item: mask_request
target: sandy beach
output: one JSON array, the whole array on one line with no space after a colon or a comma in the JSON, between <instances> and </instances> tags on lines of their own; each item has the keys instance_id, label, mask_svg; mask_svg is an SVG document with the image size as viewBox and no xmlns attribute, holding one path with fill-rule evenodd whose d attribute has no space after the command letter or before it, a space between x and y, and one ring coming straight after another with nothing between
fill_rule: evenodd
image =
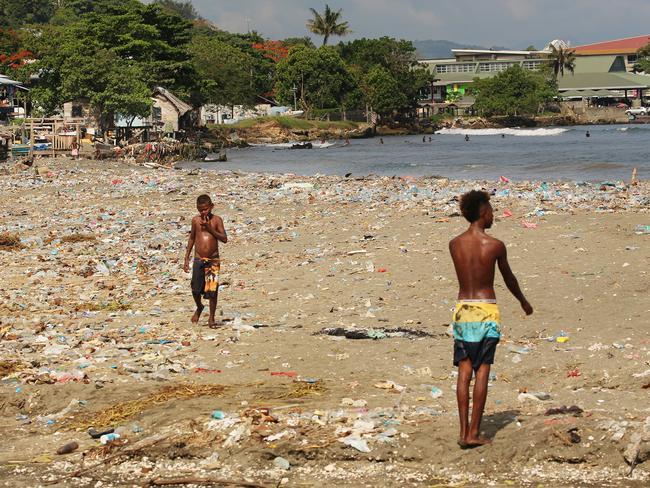
<instances>
[{"instance_id":1,"label":"sandy beach","mask_svg":"<svg viewBox=\"0 0 650 488\"><path fill-rule=\"evenodd\" d=\"M183 478L186 486L201 479L221 479L247 486L646 486L650 481L650 391L649 266L650 185L507 182L412 178L267 175L145 168L120 162L59 160L15 174L0 174L0 234L18 235L20 241L0 248L0 413L0 486L152 486L167 478ZM446 243L468 225L458 213L456 196L472 188L490 190L497 218L491 234L507 243L510 263L536 313L526 318L498 276L497 289L504 329L492 373L483 429L494 444L469 451L457 447L456 379L449 325L458 287ZM222 328L209 330L205 313L198 326L189 322L194 309L187 274L180 268L197 195L211 194L230 238L221 250L223 260L218 312ZM86 431L115 429L120 438L104 445ZM73 440L80 446L68 455L56 455L57 449Z\"/></svg>"}]
</instances>

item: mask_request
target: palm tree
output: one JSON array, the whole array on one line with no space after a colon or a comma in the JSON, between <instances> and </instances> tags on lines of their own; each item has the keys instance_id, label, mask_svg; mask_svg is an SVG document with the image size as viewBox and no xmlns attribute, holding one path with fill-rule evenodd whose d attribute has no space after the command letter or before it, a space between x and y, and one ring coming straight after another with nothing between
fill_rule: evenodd
<instances>
[{"instance_id":1,"label":"palm tree","mask_svg":"<svg viewBox=\"0 0 650 488\"><path fill-rule=\"evenodd\" d=\"M555 78L559 75L564 77L564 71L565 69L572 74L574 73L576 56L574 50L564 46L551 44L550 46L550 54L551 64Z\"/></svg>"},{"instance_id":2,"label":"palm tree","mask_svg":"<svg viewBox=\"0 0 650 488\"><path fill-rule=\"evenodd\" d=\"M351 32L347 21L340 22L342 14L342 10L334 11L326 4L324 13L322 15L314 9L310 8L313 18L308 20L306 25L310 32L323 36L323 45L326 45L330 36L334 35L339 36L343 36Z\"/></svg>"}]
</instances>

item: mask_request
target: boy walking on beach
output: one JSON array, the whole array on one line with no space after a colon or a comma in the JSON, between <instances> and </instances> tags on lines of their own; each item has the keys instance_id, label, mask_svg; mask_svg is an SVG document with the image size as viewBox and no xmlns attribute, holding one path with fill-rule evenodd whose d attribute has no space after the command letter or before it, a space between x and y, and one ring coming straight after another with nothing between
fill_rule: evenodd
<instances>
[{"instance_id":1,"label":"boy walking on beach","mask_svg":"<svg viewBox=\"0 0 650 488\"><path fill-rule=\"evenodd\" d=\"M462 448L478 447L492 441L479 437L481 421L486 401L490 366L493 362L496 348L500 338L500 316L494 290L495 265L497 264L508 289L518 300L527 316L534 312L521 291L516 278L510 268L504 243L488 235L485 230L491 228L493 221L493 213L489 195L482 191L471 191L461 196L460 208L463 215L470 223L469 229L449 242L449 248L459 283L458 301L453 315L454 349L453 365L458 366L457 395L460 423L460 435L458 443ZM473 392L473 403L471 424L468 419L469 405L469 388L473 371L476 377Z\"/></svg>"},{"instance_id":2,"label":"boy walking on beach","mask_svg":"<svg viewBox=\"0 0 650 488\"><path fill-rule=\"evenodd\" d=\"M191 319L192 323L197 323L203 310L202 297L209 299L209 317L208 326L215 329L215 313L217 304L220 266L219 251L219 241L227 244L227 237L222 218L212 213L214 205L208 195L203 194L198 197L196 203L199 214L192 218L191 229L185 256L183 270L188 273L190 256L193 247L195 250L191 285L193 297L196 304L196 310Z\"/></svg>"}]
</instances>

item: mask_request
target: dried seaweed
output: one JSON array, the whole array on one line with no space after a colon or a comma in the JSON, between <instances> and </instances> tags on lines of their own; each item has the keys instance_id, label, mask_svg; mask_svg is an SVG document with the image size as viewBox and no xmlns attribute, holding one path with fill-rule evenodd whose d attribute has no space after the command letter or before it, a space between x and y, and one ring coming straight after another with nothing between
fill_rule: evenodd
<instances>
[{"instance_id":1,"label":"dried seaweed","mask_svg":"<svg viewBox=\"0 0 650 488\"><path fill-rule=\"evenodd\" d=\"M203 385L193 384L191 385L179 385L166 387L157 392L140 399L117 403L98 412L87 412L69 419L65 427L71 430L84 429L94 425L109 426L118 425L131 418L154 406L163 404L175 399L187 399L205 396L220 396L226 388L221 385Z\"/></svg>"},{"instance_id":2,"label":"dried seaweed","mask_svg":"<svg viewBox=\"0 0 650 488\"><path fill-rule=\"evenodd\" d=\"M4 233L0 233L0 251L14 251L22 249L25 247L21 242L20 238L18 233L2 232Z\"/></svg>"}]
</instances>

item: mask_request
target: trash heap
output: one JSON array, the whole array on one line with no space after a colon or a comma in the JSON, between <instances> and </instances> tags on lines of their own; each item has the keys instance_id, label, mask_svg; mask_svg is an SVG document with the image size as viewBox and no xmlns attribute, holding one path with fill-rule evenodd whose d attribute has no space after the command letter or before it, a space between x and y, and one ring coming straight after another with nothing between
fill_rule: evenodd
<instances>
[{"instance_id":1,"label":"trash heap","mask_svg":"<svg viewBox=\"0 0 650 488\"><path fill-rule=\"evenodd\" d=\"M328 246L308 247L280 256L253 246L278 246L301 239L302 225L315 216L325 219L345 208L358 215L417 211L423 222L441 224L458 220L458 195L480 187L491 193L497 219L514 219L522 233L544 232L547 216L581 213L632 213L639 223L626 231L642 240L649 233L650 185L643 181L632 187L620 182L581 183L567 182L456 181L442 178L298 176L146 168L125 163L81 162L74 165L52 162L1 174L0 265L4 269L0 298L0 392L11 396L4 408L18 432L47 438L49 452L75 456L82 451L100 465L119 453L124 475L135 464L149 476L166 474L183 465L185 451L201 460L191 465L206 476L215 466L227 473L226 452L245 465L235 448L269 451L268 462L261 473L275 479L305 458L344 460L354 454L386 461L397 447L408 448L414 430L442 415L457 421L438 401L453 401L454 393L434 373L405 366L406 374L427 376L413 403L406 403L408 389L389 378L372 384L373 390L392 395L391 406L374 406L372 399L347 395L334 405L318 405L329 385L320 378L306 378L288 368L271 372L230 351L246 345L253 334L275 335L298 322L264 312L251 301L224 301L220 331L175 323L168 308L183 296L188 306L180 311L189 317L191 300L181 266L196 195L210 193L224 218L229 237L252 247L243 253L226 252L228 273L221 279L220 292L234 294L253 289L260 300L272 300L274 291L252 281L268 271L260 262L306 269L335 254ZM379 347L391 341L446 341L444 328L433 333L419 328L417 324L385 324L368 327L312 324L303 340L346 341L362 347ZM648 460L648 421L602 419L598 427L624 450L627 463L635 466ZM516 406L543 405L539 429L557 425L543 421L576 416L578 423L588 418L581 405L560 405L546 392L521 390L513 395ZM156 433L144 420L143 412L154 411L160 417L170 405L182 401L210 404L211 415L169 422ZM350 274L390 275L391 269L371 262L365 245L378 239L370 227L342 257L360 260ZM222 379L227 371L250 370L243 386L260 398L260 406L243 399L237 408L219 404L227 397L237 398L235 386ZM92 474L61 457L42 461L52 467L51 481L65 472L81 479ZM571 424L553 438L563 445L584 444L586 426ZM511 363L523 363L535 348L518 344L507 349ZM568 334L561 330L546 341L549 348L571 345ZM179 452L177 464L152 461L163 452ZM114 393L106 407L93 400L103 391ZM566 379L583 380L578 365L566 371ZM270 394L260 384L272 379L283 382ZM379 309L368 299L365 318L373 318ZM295 301L309 299L308 290L296 289ZM54 404L36 407L42 394ZM511 414L508 422L525 422L521 415ZM337 473L339 468L328 462L324 472ZM638 362L649 359L639 350Z\"/></svg>"}]
</instances>

